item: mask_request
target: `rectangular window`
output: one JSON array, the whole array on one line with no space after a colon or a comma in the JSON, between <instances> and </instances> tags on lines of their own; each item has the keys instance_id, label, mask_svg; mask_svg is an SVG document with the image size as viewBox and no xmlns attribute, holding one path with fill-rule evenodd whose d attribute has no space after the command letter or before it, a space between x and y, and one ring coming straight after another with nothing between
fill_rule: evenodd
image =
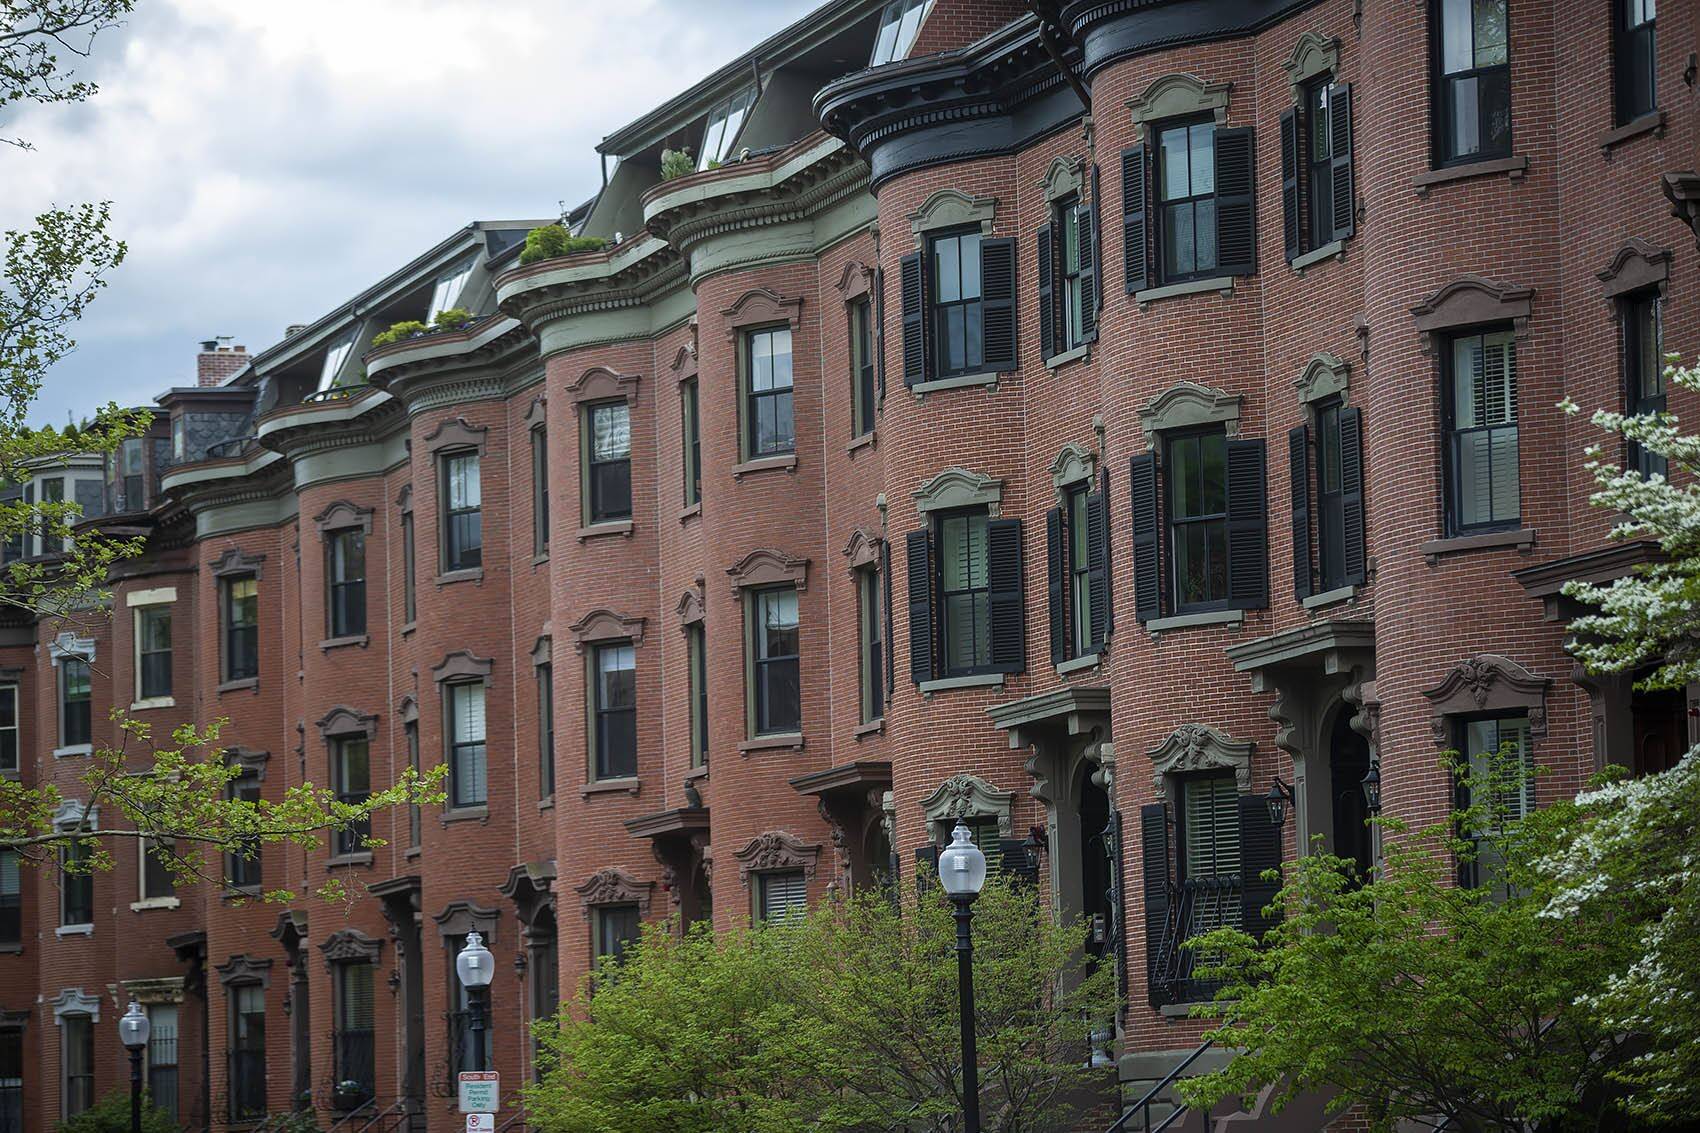
<instances>
[{"instance_id":1,"label":"rectangular window","mask_svg":"<svg viewBox=\"0 0 1700 1133\"><path fill-rule=\"evenodd\" d=\"M21 881L18 852L14 850L0 850L0 945L17 945L21 943Z\"/></svg>"},{"instance_id":2,"label":"rectangular window","mask_svg":"<svg viewBox=\"0 0 1700 1133\"><path fill-rule=\"evenodd\" d=\"M137 644L137 700L171 697L172 693L172 624L171 611L168 606L147 606L136 609L135 621Z\"/></svg>"},{"instance_id":3,"label":"rectangular window","mask_svg":"<svg viewBox=\"0 0 1700 1133\"><path fill-rule=\"evenodd\" d=\"M1084 210L1074 197L1057 206L1055 213L1056 232L1060 243L1059 281L1061 297L1061 331L1058 344L1059 352L1073 349L1085 343L1085 304L1088 300L1083 287L1081 241L1090 229Z\"/></svg>"},{"instance_id":4,"label":"rectangular window","mask_svg":"<svg viewBox=\"0 0 1700 1133\"><path fill-rule=\"evenodd\" d=\"M1096 645L1092 639L1092 604L1090 578L1090 540L1091 530L1088 518L1088 490L1085 484L1073 486L1067 493L1066 516L1069 621L1071 656L1081 657L1096 651Z\"/></svg>"},{"instance_id":5,"label":"rectangular window","mask_svg":"<svg viewBox=\"0 0 1700 1133\"><path fill-rule=\"evenodd\" d=\"M1518 398L1513 331L1506 330L1462 335L1452 340L1447 355L1447 422L1449 433L1450 516L1453 534L1516 526L1520 516Z\"/></svg>"},{"instance_id":6,"label":"rectangular window","mask_svg":"<svg viewBox=\"0 0 1700 1133\"><path fill-rule=\"evenodd\" d=\"M622 641L597 645L591 653L592 709L591 716L595 779L630 778L636 774L635 681L635 652L631 643Z\"/></svg>"},{"instance_id":7,"label":"rectangular window","mask_svg":"<svg viewBox=\"0 0 1700 1133\"><path fill-rule=\"evenodd\" d=\"M944 677L968 675L987 671L991 663L991 640L989 598L988 519L984 510L946 514L937 521L939 620L939 637L942 644Z\"/></svg>"},{"instance_id":8,"label":"rectangular window","mask_svg":"<svg viewBox=\"0 0 1700 1133\"><path fill-rule=\"evenodd\" d=\"M544 663L536 666L536 683L538 703L539 762L540 797L551 798L555 792L555 762L554 753L552 664Z\"/></svg>"},{"instance_id":9,"label":"rectangular window","mask_svg":"<svg viewBox=\"0 0 1700 1133\"><path fill-rule=\"evenodd\" d=\"M487 803L487 770L485 685L480 681L448 685L449 743L448 757L452 807L482 806Z\"/></svg>"},{"instance_id":10,"label":"rectangular window","mask_svg":"<svg viewBox=\"0 0 1700 1133\"><path fill-rule=\"evenodd\" d=\"M708 709L706 672L705 631L701 621L686 626L689 672L689 692L691 703L691 767L696 768L707 766L708 758Z\"/></svg>"},{"instance_id":11,"label":"rectangular window","mask_svg":"<svg viewBox=\"0 0 1700 1133\"><path fill-rule=\"evenodd\" d=\"M417 617L416 558L414 516L409 510L401 515L401 530L403 605L404 621L411 625Z\"/></svg>"},{"instance_id":12,"label":"rectangular window","mask_svg":"<svg viewBox=\"0 0 1700 1133\"><path fill-rule=\"evenodd\" d=\"M879 570L871 566L859 570L856 575L858 598L859 641L860 645L861 719L865 725L883 718L885 685L885 660L883 582Z\"/></svg>"},{"instance_id":13,"label":"rectangular window","mask_svg":"<svg viewBox=\"0 0 1700 1133\"><path fill-rule=\"evenodd\" d=\"M339 1106L357 1104L373 1095L375 1084L375 1007L373 991L373 965L365 962L345 962L334 965L335 1030L333 1047L335 1081L338 1086L336 1101ZM345 1095L341 1088L350 1082L352 1097Z\"/></svg>"},{"instance_id":14,"label":"rectangular window","mask_svg":"<svg viewBox=\"0 0 1700 1133\"><path fill-rule=\"evenodd\" d=\"M1656 64L1656 0L1613 0L1616 43L1614 68L1617 124L1624 125L1653 112L1657 105Z\"/></svg>"},{"instance_id":15,"label":"rectangular window","mask_svg":"<svg viewBox=\"0 0 1700 1133\"><path fill-rule=\"evenodd\" d=\"M586 409L589 446L587 454L588 524L630 519L632 511L631 472L631 435L628 403L621 401L590 406Z\"/></svg>"},{"instance_id":16,"label":"rectangular window","mask_svg":"<svg viewBox=\"0 0 1700 1133\"><path fill-rule=\"evenodd\" d=\"M858 437L873 432L877 417L877 379L873 326L872 303L865 297L854 301L849 307L850 357L852 376L853 435Z\"/></svg>"},{"instance_id":17,"label":"rectangular window","mask_svg":"<svg viewBox=\"0 0 1700 1133\"><path fill-rule=\"evenodd\" d=\"M0 685L0 774L19 771L20 733L19 706L19 691L17 685Z\"/></svg>"},{"instance_id":18,"label":"rectangular window","mask_svg":"<svg viewBox=\"0 0 1700 1133\"><path fill-rule=\"evenodd\" d=\"M638 906L631 904L595 906L595 959L600 960L604 957L610 957L617 963L621 962L629 945L638 940L641 932L641 923Z\"/></svg>"},{"instance_id":19,"label":"rectangular window","mask_svg":"<svg viewBox=\"0 0 1700 1133\"><path fill-rule=\"evenodd\" d=\"M1336 226L1333 211L1333 118L1331 76L1324 77L1305 86L1305 132L1304 189L1308 213L1310 247L1319 247L1331 239Z\"/></svg>"},{"instance_id":20,"label":"rectangular window","mask_svg":"<svg viewBox=\"0 0 1700 1133\"><path fill-rule=\"evenodd\" d=\"M702 462L699 411L698 381L694 378L681 383L681 411L682 415L684 502L687 507L698 504L701 498Z\"/></svg>"},{"instance_id":21,"label":"rectangular window","mask_svg":"<svg viewBox=\"0 0 1700 1133\"><path fill-rule=\"evenodd\" d=\"M1505 789L1492 800L1494 811L1492 829L1499 829L1504 823L1523 819L1535 806L1535 788L1529 746L1530 727L1526 715L1515 715L1465 721L1461 725L1461 748L1467 756L1471 774L1478 779L1492 777L1502 781Z\"/></svg>"},{"instance_id":22,"label":"rectangular window","mask_svg":"<svg viewBox=\"0 0 1700 1133\"><path fill-rule=\"evenodd\" d=\"M228 883L233 889L258 889L261 884L261 842L256 838L244 840L240 851L225 855ZM230 788L232 799L251 804L259 803L261 791L258 779L251 776L246 776L235 781Z\"/></svg>"},{"instance_id":23,"label":"rectangular window","mask_svg":"<svg viewBox=\"0 0 1700 1133\"><path fill-rule=\"evenodd\" d=\"M428 325L434 324L437 315L445 311L454 309L472 272L474 264L469 262L447 272L436 280L426 319Z\"/></svg>"},{"instance_id":24,"label":"rectangular window","mask_svg":"<svg viewBox=\"0 0 1700 1133\"><path fill-rule=\"evenodd\" d=\"M751 649L753 688L753 730L756 735L792 733L800 729L800 663L798 621L798 595L795 588L790 586L754 591L751 595Z\"/></svg>"},{"instance_id":25,"label":"rectangular window","mask_svg":"<svg viewBox=\"0 0 1700 1133\"><path fill-rule=\"evenodd\" d=\"M163 1112L175 1123L179 1114L178 1077L178 1007L173 1004L160 1004L147 1007L150 1029L147 1051L147 1083L152 1104Z\"/></svg>"},{"instance_id":26,"label":"rectangular window","mask_svg":"<svg viewBox=\"0 0 1700 1133\"><path fill-rule=\"evenodd\" d=\"M64 533L72 521L70 517L61 513L44 518L41 551L42 555L56 555L64 552ZM41 482L41 501L43 505L61 505L65 499L65 482L63 478L45 478Z\"/></svg>"},{"instance_id":27,"label":"rectangular window","mask_svg":"<svg viewBox=\"0 0 1700 1133\"><path fill-rule=\"evenodd\" d=\"M1215 122L1208 120L1166 126L1158 134L1156 152L1158 193L1160 214L1158 232L1164 281L1169 283L1215 275L1218 261L1215 167Z\"/></svg>"},{"instance_id":28,"label":"rectangular window","mask_svg":"<svg viewBox=\"0 0 1700 1133\"><path fill-rule=\"evenodd\" d=\"M1346 487L1342 464L1341 403L1337 398L1318 406L1316 413L1317 431L1317 532L1320 552L1321 592L1328 592L1347 585L1345 513L1344 500Z\"/></svg>"},{"instance_id":29,"label":"rectangular window","mask_svg":"<svg viewBox=\"0 0 1700 1133\"><path fill-rule=\"evenodd\" d=\"M1241 866L1240 854L1238 792L1235 778L1229 774L1189 777L1181 781L1180 877L1187 882L1199 883L1217 879L1238 879ZM1205 900L1202 895L1195 899L1195 925L1200 932L1225 924L1238 925L1241 901L1236 891L1228 894L1224 900Z\"/></svg>"},{"instance_id":30,"label":"rectangular window","mask_svg":"<svg viewBox=\"0 0 1700 1133\"><path fill-rule=\"evenodd\" d=\"M91 851L87 841L80 839L73 839L60 848L61 878L61 912L60 923L63 928L93 924L93 877L88 867Z\"/></svg>"},{"instance_id":31,"label":"rectangular window","mask_svg":"<svg viewBox=\"0 0 1700 1133\"><path fill-rule=\"evenodd\" d=\"M417 776L421 769L418 723L410 719L404 726L404 738L407 750L408 766ZM422 835L422 810L420 805L409 803L409 834L408 849L416 849L421 845Z\"/></svg>"},{"instance_id":32,"label":"rectangular window","mask_svg":"<svg viewBox=\"0 0 1700 1133\"><path fill-rule=\"evenodd\" d=\"M144 839L139 842L142 854L141 899L145 901L173 898L175 893L172 875L168 863L173 855L175 845L169 840L155 841L151 839Z\"/></svg>"},{"instance_id":33,"label":"rectangular window","mask_svg":"<svg viewBox=\"0 0 1700 1133\"><path fill-rule=\"evenodd\" d=\"M1661 302L1657 293L1646 293L1627 298L1622 305L1622 326L1627 412L1633 416L1665 412L1667 408L1664 369ZM1629 449L1632 466L1644 476L1667 475L1667 459L1631 443Z\"/></svg>"},{"instance_id":34,"label":"rectangular window","mask_svg":"<svg viewBox=\"0 0 1700 1133\"><path fill-rule=\"evenodd\" d=\"M355 805L366 803L370 796L370 756L368 740L362 736L332 740L332 776L337 799L341 803ZM336 832L334 852L340 856L368 852L366 841L372 830L369 816Z\"/></svg>"},{"instance_id":35,"label":"rectangular window","mask_svg":"<svg viewBox=\"0 0 1700 1133\"><path fill-rule=\"evenodd\" d=\"M1167 439L1169 546L1176 613L1226 607L1228 600L1227 444L1225 433L1218 431L1174 435Z\"/></svg>"},{"instance_id":36,"label":"rectangular window","mask_svg":"<svg viewBox=\"0 0 1700 1133\"><path fill-rule=\"evenodd\" d=\"M114 458L116 498L110 510L114 512L138 512L146 509L144 481L144 443L142 438L129 438L121 442Z\"/></svg>"},{"instance_id":37,"label":"rectangular window","mask_svg":"<svg viewBox=\"0 0 1700 1133\"><path fill-rule=\"evenodd\" d=\"M746 385L745 427L746 458L751 459L787 454L795 451L795 433L793 407L793 368L791 331L787 326L746 332L744 339L744 370Z\"/></svg>"},{"instance_id":38,"label":"rectangular window","mask_svg":"<svg viewBox=\"0 0 1700 1133\"><path fill-rule=\"evenodd\" d=\"M85 1014L65 1014L60 1020L62 1049L61 1056L62 1078L62 1109L64 1118L68 1119L83 1113L91 1108L94 1102L94 1030L92 1018Z\"/></svg>"},{"instance_id":39,"label":"rectangular window","mask_svg":"<svg viewBox=\"0 0 1700 1133\"><path fill-rule=\"evenodd\" d=\"M442 503L443 525L443 569L445 573L480 568L482 561L481 484L479 455L475 452L462 452L443 457L441 465L444 486Z\"/></svg>"},{"instance_id":40,"label":"rectangular window","mask_svg":"<svg viewBox=\"0 0 1700 1133\"><path fill-rule=\"evenodd\" d=\"M232 1120L242 1120L260 1117L266 1113L266 1010L264 989L259 984L242 984L230 988L232 1049L230 1075L230 1102Z\"/></svg>"},{"instance_id":41,"label":"rectangular window","mask_svg":"<svg viewBox=\"0 0 1700 1133\"><path fill-rule=\"evenodd\" d=\"M710 115L698 164L698 170L719 166L732 153L742 127L755 100L756 94L754 88L746 88L714 108Z\"/></svg>"},{"instance_id":42,"label":"rectangular window","mask_svg":"<svg viewBox=\"0 0 1700 1133\"><path fill-rule=\"evenodd\" d=\"M801 869L757 873L758 922L765 924L782 923L795 917L805 916L807 912L805 875Z\"/></svg>"},{"instance_id":43,"label":"rectangular window","mask_svg":"<svg viewBox=\"0 0 1700 1133\"><path fill-rule=\"evenodd\" d=\"M540 555L548 551L550 533L548 472L546 431L541 425L531 430L531 454L533 497L534 555Z\"/></svg>"},{"instance_id":44,"label":"rectangular window","mask_svg":"<svg viewBox=\"0 0 1700 1133\"><path fill-rule=\"evenodd\" d=\"M87 745L92 742L92 717L90 665L86 659L69 656L62 658L59 666L61 703L60 724L61 747Z\"/></svg>"},{"instance_id":45,"label":"rectangular window","mask_svg":"<svg viewBox=\"0 0 1700 1133\"><path fill-rule=\"evenodd\" d=\"M932 272L932 339L935 344L935 365L932 377L940 379L979 373L984 365L984 309L982 285L982 232L976 228L937 235L929 239L929 260Z\"/></svg>"},{"instance_id":46,"label":"rectangular window","mask_svg":"<svg viewBox=\"0 0 1700 1133\"><path fill-rule=\"evenodd\" d=\"M327 545L327 577L329 582L328 633L332 639L362 635L366 632L366 610L364 532L356 527L329 533Z\"/></svg>"},{"instance_id":47,"label":"rectangular window","mask_svg":"<svg viewBox=\"0 0 1700 1133\"><path fill-rule=\"evenodd\" d=\"M1507 0L1435 0L1435 87L1433 98L1436 138L1436 162L1441 165L1509 156L1511 152L1511 106L1509 72Z\"/></svg>"},{"instance_id":48,"label":"rectangular window","mask_svg":"<svg viewBox=\"0 0 1700 1133\"><path fill-rule=\"evenodd\" d=\"M10 1133L20 1133L23 1128L24 1099L23 1094L23 1028L15 1026L0 1029L0 1129Z\"/></svg>"},{"instance_id":49,"label":"rectangular window","mask_svg":"<svg viewBox=\"0 0 1700 1133\"><path fill-rule=\"evenodd\" d=\"M221 584L224 627L224 680L231 681L257 678L259 674L259 661L257 649L258 625L258 586L256 577L250 575L224 579Z\"/></svg>"}]
</instances>

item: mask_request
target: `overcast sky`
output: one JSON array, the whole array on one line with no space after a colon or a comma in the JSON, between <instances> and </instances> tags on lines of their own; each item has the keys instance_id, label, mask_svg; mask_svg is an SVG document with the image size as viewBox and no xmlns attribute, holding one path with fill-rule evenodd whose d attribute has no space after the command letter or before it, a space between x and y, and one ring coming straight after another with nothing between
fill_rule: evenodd
<instances>
[{"instance_id":1,"label":"overcast sky","mask_svg":"<svg viewBox=\"0 0 1700 1133\"><path fill-rule=\"evenodd\" d=\"M80 348L52 371L32 418L58 424L107 400L143 405L170 385L192 384L198 341L228 334L254 352L280 339L285 325L314 319L472 220L548 216L591 195L601 180L594 143L813 8L816 0L273 0L141 0L127 26L104 34L79 75L99 79L101 92L84 106L28 108L0 120L0 132L35 144L31 154L0 146L0 227L18 227L44 205L111 199L116 233L129 244L129 257L75 333Z\"/></svg>"}]
</instances>

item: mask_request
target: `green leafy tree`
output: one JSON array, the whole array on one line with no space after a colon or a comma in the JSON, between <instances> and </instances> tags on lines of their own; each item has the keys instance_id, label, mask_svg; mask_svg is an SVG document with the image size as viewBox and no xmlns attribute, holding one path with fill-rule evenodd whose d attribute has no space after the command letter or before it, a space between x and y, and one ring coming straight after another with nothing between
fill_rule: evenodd
<instances>
[{"instance_id":1,"label":"green leafy tree","mask_svg":"<svg viewBox=\"0 0 1700 1133\"><path fill-rule=\"evenodd\" d=\"M131 1133L131 1100L128 1090L115 1090L103 1095L95 1105L74 1117L58 1123L58 1133ZM144 1090L142 1112L142 1133L180 1133L179 1128L166 1111L153 1105L150 1095Z\"/></svg>"},{"instance_id":2,"label":"green leafy tree","mask_svg":"<svg viewBox=\"0 0 1700 1133\"><path fill-rule=\"evenodd\" d=\"M961 1107L955 924L936 890L900 912L881 894L826 905L783 924L715 934L700 925L677 939L669 926L652 926L620 965L604 965L556 1021L538 1027L550 1068L526 1094L529 1124L557 1133L720 1133L786 1133L929 1127ZM990 1133L1026 1133L1070 1129L1086 1085L1088 1019L1114 1013L1111 970L1090 968L1082 957L1083 924L1055 922L1030 891L993 879L975 907L976 1020L985 1129Z\"/></svg>"}]
</instances>

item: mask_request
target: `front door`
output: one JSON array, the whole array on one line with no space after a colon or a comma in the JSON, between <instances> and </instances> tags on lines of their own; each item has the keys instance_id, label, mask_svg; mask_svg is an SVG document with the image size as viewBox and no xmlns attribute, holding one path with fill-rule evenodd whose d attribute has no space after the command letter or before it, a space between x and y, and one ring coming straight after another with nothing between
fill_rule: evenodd
<instances>
[{"instance_id":1,"label":"front door","mask_svg":"<svg viewBox=\"0 0 1700 1133\"><path fill-rule=\"evenodd\" d=\"M1355 862L1360 877L1367 878L1373 865L1373 846L1362 782L1370 763L1368 740L1350 727L1350 708L1343 707L1336 713L1330 745L1334 855Z\"/></svg>"}]
</instances>

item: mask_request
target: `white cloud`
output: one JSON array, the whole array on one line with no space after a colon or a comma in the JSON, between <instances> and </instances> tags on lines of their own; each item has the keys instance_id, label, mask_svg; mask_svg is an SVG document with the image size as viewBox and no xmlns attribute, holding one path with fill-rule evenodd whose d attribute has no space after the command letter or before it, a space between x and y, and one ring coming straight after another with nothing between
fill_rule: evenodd
<instances>
[{"instance_id":1,"label":"white cloud","mask_svg":"<svg viewBox=\"0 0 1700 1133\"><path fill-rule=\"evenodd\" d=\"M108 198L131 255L76 332L81 348L51 373L34 417L53 422L109 399L139 405L167 386L191 381L195 342L224 333L256 350L280 338L283 325L316 317L470 220L549 215L590 195L600 180L594 143L807 11L809 0L739 3L734 0L506 1L498 6L462 0L142 0L129 26L104 35L84 71L101 83L100 95L84 106L29 108L6 119L5 132L34 142L36 153L0 152L7 192L0 202L0 225L16 227L48 203Z\"/></svg>"}]
</instances>

